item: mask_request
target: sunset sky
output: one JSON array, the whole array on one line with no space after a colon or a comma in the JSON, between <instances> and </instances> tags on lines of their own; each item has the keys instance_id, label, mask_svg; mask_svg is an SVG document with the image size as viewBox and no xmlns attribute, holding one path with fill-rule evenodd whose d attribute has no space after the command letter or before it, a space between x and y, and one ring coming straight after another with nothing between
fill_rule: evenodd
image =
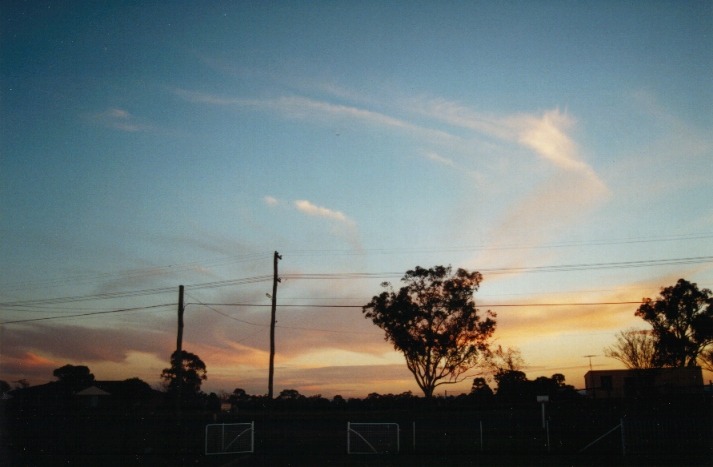
<instances>
[{"instance_id":1,"label":"sunset sky","mask_svg":"<svg viewBox=\"0 0 713 467\"><path fill-rule=\"evenodd\" d=\"M619 331L647 324L635 316L636 302L683 278L713 289L713 2L610 1L454 2L443 1L215 2L77 2L6 1L0 13L0 380L53 381L52 370L66 364L87 365L99 380L139 377L155 386L175 347L178 285L186 286L184 348L201 356L208 368L207 392L243 388L250 394L267 394L270 302L274 251L280 252L276 345L275 393L290 387L306 395L361 397L373 392L421 394L401 357L359 309L381 290L381 281L397 282L407 269L444 264L481 271L485 279L475 296L480 308L498 313L495 344L521 349L529 379L561 372L578 389L591 362L594 369L621 367L602 353ZM468 392L471 378L459 385L437 388L436 394Z\"/></svg>"}]
</instances>

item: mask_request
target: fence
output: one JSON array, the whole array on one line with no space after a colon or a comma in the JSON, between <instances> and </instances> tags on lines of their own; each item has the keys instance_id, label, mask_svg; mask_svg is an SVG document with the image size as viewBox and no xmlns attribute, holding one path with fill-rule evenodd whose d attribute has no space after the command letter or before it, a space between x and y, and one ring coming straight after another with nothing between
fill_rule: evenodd
<instances>
[{"instance_id":1,"label":"fence","mask_svg":"<svg viewBox=\"0 0 713 467\"><path fill-rule=\"evenodd\" d=\"M205 432L205 455L223 454L254 453L254 422L248 423L216 424L206 425Z\"/></svg>"},{"instance_id":2,"label":"fence","mask_svg":"<svg viewBox=\"0 0 713 467\"><path fill-rule=\"evenodd\" d=\"M398 423L354 423L348 422L347 427L347 450L348 454L394 454L400 452L400 429Z\"/></svg>"}]
</instances>

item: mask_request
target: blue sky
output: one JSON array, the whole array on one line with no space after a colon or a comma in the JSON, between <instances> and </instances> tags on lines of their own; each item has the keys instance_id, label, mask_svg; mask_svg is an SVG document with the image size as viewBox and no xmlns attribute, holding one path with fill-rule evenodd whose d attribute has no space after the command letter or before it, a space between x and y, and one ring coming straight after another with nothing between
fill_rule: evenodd
<instances>
[{"instance_id":1,"label":"blue sky","mask_svg":"<svg viewBox=\"0 0 713 467\"><path fill-rule=\"evenodd\" d=\"M175 305L179 283L187 286L186 346L207 361L210 390L242 388L257 394L266 393L269 308L205 305L227 303L269 304L273 251L282 253L279 305L278 322L276 388L345 396L417 390L400 357L356 308L318 308L310 305L362 305L411 267L445 264L483 271L485 279L476 299L498 312L497 344L521 348L529 377L563 372L571 384L582 385L590 353L600 368L619 365L600 356L619 330L645 324L633 316L637 305L575 305L639 300L682 277L713 289L713 190L709 180L713 162L713 8L709 2L264 2L136 2L96 3L8 2L0 10L0 262L0 321L54 319L1 325L0 379L46 381L64 363L87 364L100 379L139 376L154 385L175 344ZM138 310L68 318L61 315L128 309Z\"/></svg>"}]
</instances>

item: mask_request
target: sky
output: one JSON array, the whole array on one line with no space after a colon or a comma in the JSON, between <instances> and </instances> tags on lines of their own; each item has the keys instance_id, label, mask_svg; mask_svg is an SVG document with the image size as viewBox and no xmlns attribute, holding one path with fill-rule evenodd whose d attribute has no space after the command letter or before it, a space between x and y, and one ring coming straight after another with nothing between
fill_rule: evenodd
<instances>
[{"instance_id":1,"label":"sky","mask_svg":"<svg viewBox=\"0 0 713 467\"><path fill-rule=\"evenodd\" d=\"M528 378L564 373L566 382L580 388L589 369L622 368L603 354L620 330L648 328L635 314L637 302L682 278L713 289L713 1L359 2L55 2L10 0L0 10L0 379L38 384L53 380L52 370L65 364L86 365L100 381L138 377L155 386L176 345L178 287L185 285L184 349L197 354L208 366L203 390L267 394L273 254L280 252L274 390L295 389L305 395L363 397L370 393L420 392L402 357L360 310L389 281L396 287L407 269L445 265L480 271L484 279L474 296L480 309L498 313L493 345L520 349ZM468 392L478 367L459 385L438 387L436 394Z\"/></svg>"}]
</instances>

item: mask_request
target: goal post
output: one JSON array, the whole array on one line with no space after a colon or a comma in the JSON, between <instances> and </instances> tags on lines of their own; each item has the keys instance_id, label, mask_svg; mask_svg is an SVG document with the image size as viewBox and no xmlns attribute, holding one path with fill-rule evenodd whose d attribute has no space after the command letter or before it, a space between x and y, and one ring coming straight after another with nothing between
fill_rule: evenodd
<instances>
[{"instance_id":1,"label":"goal post","mask_svg":"<svg viewBox=\"0 0 713 467\"><path fill-rule=\"evenodd\" d=\"M205 433L205 455L227 454L250 453L254 453L254 421L247 423L215 424L206 424Z\"/></svg>"},{"instance_id":2,"label":"goal post","mask_svg":"<svg viewBox=\"0 0 713 467\"><path fill-rule=\"evenodd\" d=\"M347 427L347 454L394 454L399 452L400 448L400 429L398 423L356 423L348 422Z\"/></svg>"}]
</instances>

